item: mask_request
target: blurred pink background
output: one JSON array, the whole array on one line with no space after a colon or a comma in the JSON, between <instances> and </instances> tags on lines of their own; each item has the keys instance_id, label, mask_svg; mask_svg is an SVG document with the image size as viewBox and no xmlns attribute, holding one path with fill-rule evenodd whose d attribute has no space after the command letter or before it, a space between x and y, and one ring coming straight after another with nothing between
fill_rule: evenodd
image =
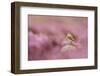
<instances>
[{"instance_id":1,"label":"blurred pink background","mask_svg":"<svg viewBox=\"0 0 100 76\"><path fill-rule=\"evenodd\" d=\"M39 16L33 15L29 15L28 18L28 60L45 60L62 59L70 59L87 58L88 56L88 18L86 17L71 17L65 16L67 17L61 16L45 16L39 15L41 16L37 15ZM67 41L66 37L69 32L73 37L74 34L75 38L75 39L72 44L74 44L70 46L72 47L68 47L71 45L69 44L62 45L65 43L63 42L68 43L68 39Z\"/></svg>"}]
</instances>

